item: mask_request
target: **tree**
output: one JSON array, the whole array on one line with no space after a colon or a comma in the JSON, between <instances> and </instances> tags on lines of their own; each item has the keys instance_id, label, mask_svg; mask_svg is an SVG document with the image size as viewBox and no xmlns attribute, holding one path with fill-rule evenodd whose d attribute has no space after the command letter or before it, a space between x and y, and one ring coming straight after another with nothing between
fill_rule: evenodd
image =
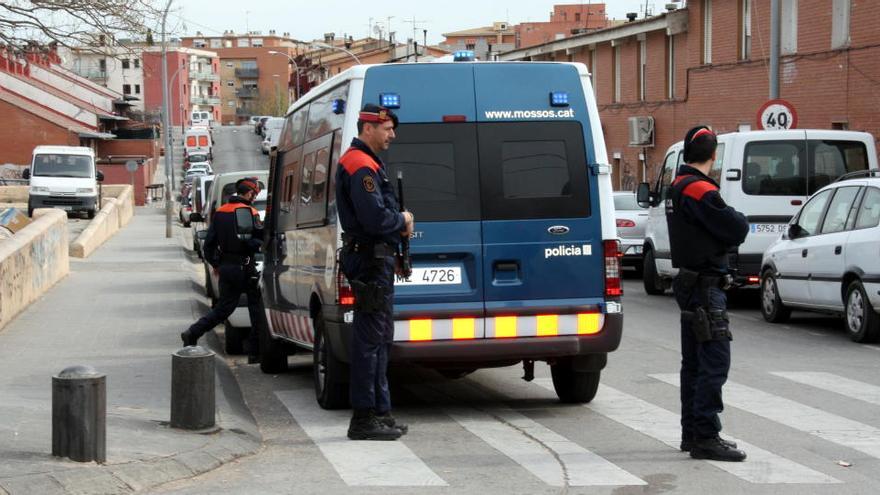
<instances>
[{"instance_id":1,"label":"tree","mask_svg":"<svg viewBox=\"0 0 880 495\"><path fill-rule=\"evenodd\" d=\"M54 44L69 47L91 47L98 53L104 45L110 45L121 35L143 37L148 33L148 25L154 24L162 14L152 0L0 0L0 44L14 51L28 51L41 44Z\"/></svg>"}]
</instances>

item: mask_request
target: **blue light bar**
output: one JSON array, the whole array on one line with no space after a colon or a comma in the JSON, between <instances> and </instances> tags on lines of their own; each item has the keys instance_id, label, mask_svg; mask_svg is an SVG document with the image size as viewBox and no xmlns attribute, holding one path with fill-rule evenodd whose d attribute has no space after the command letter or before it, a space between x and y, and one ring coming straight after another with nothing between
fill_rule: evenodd
<instances>
[{"instance_id":1,"label":"blue light bar","mask_svg":"<svg viewBox=\"0 0 880 495\"><path fill-rule=\"evenodd\" d=\"M454 52L453 59L455 62L470 61L476 61L475 53L470 50L461 50Z\"/></svg>"},{"instance_id":2,"label":"blue light bar","mask_svg":"<svg viewBox=\"0 0 880 495\"><path fill-rule=\"evenodd\" d=\"M393 109L400 108L400 98L399 94L393 93L380 93L380 105L386 108Z\"/></svg>"},{"instance_id":3,"label":"blue light bar","mask_svg":"<svg viewBox=\"0 0 880 495\"><path fill-rule=\"evenodd\" d=\"M569 106L569 96L567 92L550 92L550 105L556 107L565 107Z\"/></svg>"},{"instance_id":4,"label":"blue light bar","mask_svg":"<svg viewBox=\"0 0 880 495\"><path fill-rule=\"evenodd\" d=\"M345 112L346 105L346 101L343 99L334 99L332 102L332 112L337 115L342 114Z\"/></svg>"}]
</instances>

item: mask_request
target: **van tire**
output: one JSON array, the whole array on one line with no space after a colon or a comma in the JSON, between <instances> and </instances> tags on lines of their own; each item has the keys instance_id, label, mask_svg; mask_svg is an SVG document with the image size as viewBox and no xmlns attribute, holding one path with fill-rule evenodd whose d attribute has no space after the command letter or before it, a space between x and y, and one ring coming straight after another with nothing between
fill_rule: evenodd
<instances>
[{"instance_id":1,"label":"van tire","mask_svg":"<svg viewBox=\"0 0 880 495\"><path fill-rule=\"evenodd\" d=\"M593 400L597 392L601 374L601 370L591 371L578 371L574 369L570 360L565 360L551 366L551 374L554 388L561 402L565 403L576 404L588 403Z\"/></svg>"},{"instance_id":2,"label":"van tire","mask_svg":"<svg viewBox=\"0 0 880 495\"><path fill-rule=\"evenodd\" d=\"M86 215L88 219L94 219L94 218L96 214L96 210L94 209L89 209L91 210L87 210Z\"/></svg>"},{"instance_id":3,"label":"van tire","mask_svg":"<svg viewBox=\"0 0 880 495\"><path fill-rule=\"evenodd\" d=\"M32 204L28 203L27 211L28 217L32 218L34 209L31 205Z\"/></svg>"},{"instance_id":4,"label":"van tire","mask_svg":"<svg viewBox=\"0 0 880 495\"><path fill-rule=\"evenodd\" d=\"M874 310L861 281L855 280L850 283L847 289L845 303L845 311L844 315L847 332L852 341L860 343L876 342L880 336L880 316Z\"/></svg>"},{"instance_id":5,"label":"van tire","mask_svg":"<svg viewBox=\"0 0 880 495\"><path fill-rule=\"evenodd\" d=\"M661 278L657 272L655 258L653 250L647 248L645 251L643 263L643 283L646 293L650 295L663 295L665 292L665 286Z\"/></svg>"},{"instance_id":6,"label":"van tire","mask_svg":"<svg viewBox=\"0 0 880 495\"><path fill-rule=\"evenodd\" d=\"M244 341L246 340L248 333L248 328L234 327L228 320L224 322L224 350L227 355L240 355L244 353Z\"/></svg>"},{"instance_id":7,"label":"van tire","mask_svg":"<svg viewBox=\"0 0 880 495\"><path fill-rule=\"evenodd\" d=\"M272 339L269 333L269 328L265 313L261 307L257 322L252 322L252 331L258 331L259 344L260 366L261 371L265 374L277 374L286 371L288 367L287 353L282 343Z\"/></svg>"},{"instance_id":8,"label":"van tire","mask_svg":"<svg viewBox=\"0 0 880 495\"><path fill-rule=\"evenodd\" d=\"M333 350L331 341L326 336L326 326L320 310L314 319L315 339L313 350L313 372L316 398L321 408L331 410L348 408L350 403L349 396L349 366L337 358Z\"/></svg>"},{"instance_id":9,"label":"van tire","mask_svg":"<svg viewBox=\"0 0 880 495\"><path fill-rule=\"evenodd\" d=\"M765 320L772 323L783 323L789 320L791 313L791 309L783 304L780 297L776 278L773 276L772 271L768 269L763 274L761 280L761 299L760 306L762 315Z\"/></svg>"}]
</instances>

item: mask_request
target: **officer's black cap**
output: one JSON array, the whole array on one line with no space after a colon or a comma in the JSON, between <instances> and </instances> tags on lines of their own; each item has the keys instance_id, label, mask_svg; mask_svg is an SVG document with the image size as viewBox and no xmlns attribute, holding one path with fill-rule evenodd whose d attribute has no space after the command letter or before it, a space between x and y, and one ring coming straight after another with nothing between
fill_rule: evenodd
<instances>
[{"instance_id":1,"label":"officer's black cap","mask_svg":"<svg viewBox=\"0 0 880 495\"><path fill-rule=\"evenodd\" d=\"M393 122L393 128L397 128L399 124L398 118L394 112L387 108L370 103L366 103L359 114L359 121L365 122L378 123L384 122L390 120Z\"/></svg>"}]
</instances>

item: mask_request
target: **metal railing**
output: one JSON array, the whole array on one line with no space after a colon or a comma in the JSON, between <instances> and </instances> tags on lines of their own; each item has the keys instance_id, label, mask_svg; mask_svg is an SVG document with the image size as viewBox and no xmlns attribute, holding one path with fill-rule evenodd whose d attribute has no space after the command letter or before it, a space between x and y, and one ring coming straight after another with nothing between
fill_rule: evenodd
<instances>
[{"instance_id":1,"label":"metal railing","mask_svg":"<svg viewBox=\"0 0 880 495\"><path fill-rule=\"evenodd\" d=\"M259 78L259 68L235 68L235 76L238 78Z\"/></svg>"},{"instance_id":2,"label":"metal railing","mask_svg":"<svg viewBox=\"0 0 880 495\"><path fill-rule=\"evenodd\" d=\"M254 114L255 114L255 110L247 107L237 107L236 110L235 114L238 116L250 116Z\"/></svg>"},{"instance_id":3,"label":"metal railing","mask_svg":"<svg viewBox=\"0 0 880 495\"><path fill-rule=\"evenodd\" d=\"M221 98L212 96L207 97L193 96L191 99L191 103L198 105L221 105Z\"/></svg>"},{"instance_id":4,"label":"metal railing","mask_svg":"<svg viewBox=\"0 0 880 495\"><path fill-rule=\"evenodd\" d=\"M78 69L74 68L73 72L82 77L92 80L103 80L107 79L107 74L106 70L92 69Z\"/></svg>"},{"instance_id":5,"label":"metal railing","mask_svg":"<svg viewBox=\"0 0 880 495\"><path fill-rule=\"evenodd\" d=\"M211 72L190 72L190 80L203 81L220 81L220 75Z\"/></svg>"},{"instance_id":6,"label":"metal railing","mask_svg":"<svg viewBox=\"0 0 880 495\"><path fill-rule=\"evenodd\" d=\"M259 90L256 88L243 88L236 90L236 96L240 98L255 98L259 96Z\"/></svg>"}]
</instances>

